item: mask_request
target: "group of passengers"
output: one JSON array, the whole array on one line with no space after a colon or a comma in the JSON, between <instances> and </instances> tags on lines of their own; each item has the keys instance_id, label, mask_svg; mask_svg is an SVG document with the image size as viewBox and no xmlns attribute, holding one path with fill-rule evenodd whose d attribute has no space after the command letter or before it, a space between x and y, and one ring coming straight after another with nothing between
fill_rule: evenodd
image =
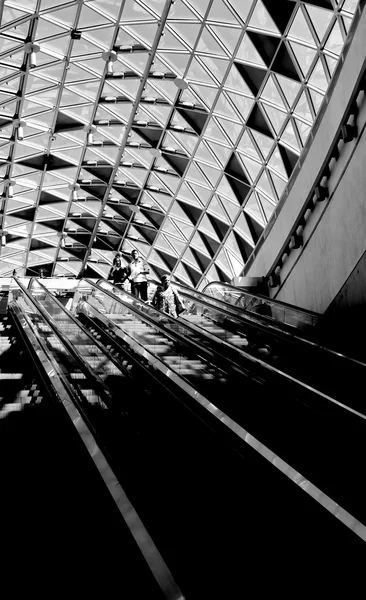
<instances>
[{"instance_id":1,"label":"group of passengers","mask_svg":"<svg viewBox=\"0 0 366 600\"><path fill-rule=\"evenodd\" d=\"M125 281L130 281L131 287L131 294L145 302L148 302L148 283L147 276L151 271L146 261L142 258L137 250L133 250L131 254L131 262L125 267L122 266L121 257L118 252L114 259L112 267L107 278L112 280L114 285L122 289ZM170 276L166 274L161 277L161 283L157 287L152 298L151 303L153 307L176 318L185 310L184 304L177 291L172 287Z\"/></svg>"}]
</instances>

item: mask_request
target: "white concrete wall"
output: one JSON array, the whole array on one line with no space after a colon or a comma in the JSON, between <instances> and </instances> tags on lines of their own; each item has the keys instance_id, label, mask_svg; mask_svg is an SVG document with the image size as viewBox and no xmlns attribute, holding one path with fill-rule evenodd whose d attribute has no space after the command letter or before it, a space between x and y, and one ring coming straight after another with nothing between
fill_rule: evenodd
<instances>
[{"instance_id":1,"label":"white concrete wall","mask_svg":"<svg viewBox=\"0 0 366 600\"><path fill-rule=\"evenodd\" d=\"M276 292L276 298L322 314L339 291L366 249L366 137L363 133L363 127L366 120L366 110L364 101L357 122L360 134L357 140L344 145L339 159L332 170L329 186L331 199L319 204L309 220L304 232L304 247L292 252L281 271L281 286ZM304 160L298 176L278 217L246 275L254 277L266 276L279 256L311 188L315 185L320 169L326 159L329 149L335 138L339 125L345 114L353 91L366 60L366 10L361 17L336 86L308 153Z\"/></svg>"}]
</instances>

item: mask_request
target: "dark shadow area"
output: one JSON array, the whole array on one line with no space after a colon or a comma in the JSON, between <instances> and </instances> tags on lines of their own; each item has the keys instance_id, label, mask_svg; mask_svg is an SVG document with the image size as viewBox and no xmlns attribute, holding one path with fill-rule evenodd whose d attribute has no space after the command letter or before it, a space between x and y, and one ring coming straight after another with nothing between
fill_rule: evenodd
<instances>
[{"instance_id":1,"label":"dark shadow area","mask_svg":"<svg viewBox=\"0 0 366 600\"><path fill-rule=\"evenodd\" d=\"M13 598L23 590L38 597L53 597L61 593L86 597L90 595L108 598L117 593L121 598L137 600L143 598L162 599L162 595L117 508L64 409L48 396L36 405L26 404L19 412L11 413L0 420L0 506L1 528L0 564L3 575L2 585L10 584ZM24 370L25 379L32 370L32 361L25 351L22 361L15 355L21 345L17 342L2 355L1 368L6 364ZM11 396L5 395L7 403L19 392L24 380L17 380Z\"/></svg>"}]
</instances>

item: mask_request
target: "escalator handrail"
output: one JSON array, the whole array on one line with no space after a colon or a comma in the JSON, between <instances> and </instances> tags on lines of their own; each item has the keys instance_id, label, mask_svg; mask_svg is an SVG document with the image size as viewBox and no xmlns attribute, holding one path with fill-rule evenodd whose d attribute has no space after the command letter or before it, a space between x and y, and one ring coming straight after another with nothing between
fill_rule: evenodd
<instances>
[{"instance_id":1,"label":"escalator handrail","mask_svg":"<svg viewBox=\"0 0 366 600\"><path fill-rule=\"evenodd\" d=\"M124 367L118 359L117 359L91 334L74 315L71 314L57 298L53 296L49 290L36 278L32 278L29 285L31 286L33 281L36 281L47 295L52 297L52 299L62 310L91 340L103 353L103 354L121 370L131 377L129 370ZM170 394L176 395L176 391L173 392L172 388L167 388L165 384L140 362L120 344L105 331L103 331L103 334L110 338L111 342L117 345L120 351L132 362L140 369L142 369L145 375L147 374L151 380L154 379L162 387L169 391ZM89 307L100 314L101 318L105 319L112 325L114 325L112 321L105 315L99 312L94 306ZM175 379L169 378L169 383L173 383L178 379L182 379L178 374ZM179 386L179 391L186 393L186 386ZM135 343L144 350L143 346L138 342ZM160 361L155 359L155 363ZM106 290L102 289L103 293Z\"/></svg>"},{"instance_id":2,"label":"escalator handrail","mask_svg":"<svg viewBox=\"0 0 366 600\"><path fill-rule=\"evenodd\" d=\"M12 277L16 282L22 291L31 302L36 309L38 311L59 340L66 348L77 365L84 374L88 380L92 381L95 388L102 398L108 402L112 401L110 393L102 381L94 372L88 364L84 362L80 355L66 337L62 336L62 334L54 323L52 318L47 312L18 279L17 277ZM32 278L30 284L34 279L39 283L36 278Z\"/></svg>"},{"instance_id":3,"label":"escalator handrail","mask_svg":"<svg viewBox=\"0 0 366 600\"><path fill-rule=\"evenodd\" d=\"M76 401L75 392L63 378L56 361L50 355L28 316L15 302L13 307L11 302L8 308L23 343L26 347L36 367L43 384L53 402L55 401L60 404L70 401ZM29 334L26 333L20 322L19 312L24 319L29 329Z\"/></svg>"},{"instance_id":4,"label":"escalator handrail","mask_svg":"<svg viewBox=\"0 0 366 600\"><path fill-rule=\"evenodd\" d=\"M36 277L32 277L29 283L30 290L34 281L41 287L44 292L61 310L77 327L79 329L84 333L105 357L111 362L120 370L127 376L130 377L129 371L102 345L83 325L58 299L58 298L51 293ZM103 387L105 385L102 381Z\"/></svg>"},{"instance_id":5,"label":"escalator handrail","mask_svg":"<svg viewBox=\"0 0 366 600\"><path fill-rule=\"evenodd\" d=\"M237 319L245 323L249 321L255 326L266 333L270 331L272 335L293 340L299 343L330 355L354 365L366 368L366 363L358 359L346 355L338 351L323 345L306 337L300 336L294 327L283 328L280 322L277 323L272 319L248 310L244 308L239 308L224 301L207 295L203 292L174 281L174 287L178 287L183 296L187 297L192 301L201 302L210 308L216 308L212 303L212 301L219 304L221 310L229 316ZM110 281L101 278L96 282L106 282L113 285ZM154 285L161 285L155 280L148 280ZM200 296L199 300L192 295L192 292Z\"/></svg>"},{"instance_id":6,"label":"escalator handrail","mask_svg":"<svg viewBox=\"0 0 366 600\"><path fill-rule=\"evenodd\" d=\"M228 363L226 359L216 351L209 349L195 341L187 339L182 335L164 326L161 322L157 321L152 317L143 313L129 304L124 302L123 299L107 289L101 287L90 279L84 278L80 282L84 281L99 291L106 294L115 301L117 301L129 310L135 314L138 318L159 330L167 337L174 341L177 341L188 348L190 352L195 351L204 356L206 360L213 361L213 364L220 367L220 363L224 360L225 363ZM172 323L176 323L176 319L158 310L151 306L148 308L155 312L160 316L163 315L166 320ZM192 333L197 333L193 327L187 322L183 322L182 326ZM136 301L137 299L124 290L122 290L124 294L132 298ZM113 288L114 286L109 282L108 282ZM215 342L214 336L211 336Z\"/></svg>"},{"instance_id":7,"label":"escalator handrail","mask_svg":"<svg viewBox=\"0 0 366 600\"><path fill-rule=\"evenodd\" d=\"M264 295L257 293L250 292L245 289L240 287L234 286L230 284L218 281L214 281L209 283L203 288L202 293L206 293L206 290L211 286L219 286L236 292L240 292L244 295L250 296L251 298L265 301L266 302L275 306L279 306L290 310L299 314L314 318L319 319L321 315L317 312L306 309L300 308L294 305L278 300L273 299Z\"/></svg>"},{"instance_id":8,"label":"escalator handrail","mask_svg":"<svg viewBox=\"0 0 366 600\"><path fill-rule=\"evenodd\" d=\"M164 596L169 600L185 600L168 567L133 506L126 495L108 460L108 453L99 442L95 427L85 413L76 393L72 388L56 362L49 354L28 316L22 310L22 313L50 363L50 369L45 373L55 373L69 397L59 398L65 409L107 489L109 490L118 510L125 522L138 548L161 589ZM30 295L26 294L37 310L36 302ZM51 326L47 318L45 318L46 323ZM27 292L26 287L22 290ZM113 484L113 494L111 489ZM115 493L120 490L120 494ZM79 433L82 429L83 434Z\"/></svg>"},{"instance_id":9,"label":"escalator handrail","mask_svg":"<svg viewBox=\"0 0 366 600\"><path fill-rule=\"evenodd\" d=\"M287 384L296 385L304 391L329 402L341 409L345 410L364 420L366 419L366 415L330 396L318 390L272 365L259 358L240 350L236 353L253 365L258 366L265 372L269 373L277 378L281 381L285 380ZM113 300L118 300L121 304L125 305L123 301L117 296L88 279L83 279L89 284L103 292L107 292L109 296L113 296ZM250 372L238 362L234 364L235 371L247 377L250 377ZM219 356L221 364L223 362L229 366L232 359L212 349L212 353ZM190 325L189 329L196 333L199 328ZM199 331L204 336L207 332ZM209 338L215 338L211 333ZM137 310L133 311L140 316ZM196 343L190 340L190 344ZM123 291L129 296L128 292ZM183 338L184 342L187 341ZM129 309L131 307L127 305Z\"/></svg>"},{"instance_id":10,"label":"escalator handrail","mask_svg":"<svg viewBox=\"0 0 366 600\"><path fill-rule=\"evenodd\" d=\"M356 365L366 368L366 363L353 357L350 357L340 352L326 346L324 346L306 337L299 335L294 331L287 330L273 323L271 319L263 324L262 315L257 315L245 309L239 309L232 305L228 304L221 300L207 296L200 291L195 290L191 290L187 287L183 286L182 295L189 298L192 301L200 302L212 309L217 308L211 302L211 300L220 304L220 309L229 316L237 319L243 322L250 321L253 325L266 332L270 331L272 335L276 335L282 337L290 338L302 344L306 345L315 349ZM201 297L198 299L191 295L192 291ZM181 288L180 284L174 284Z\"/></svg>"}]
</instances>

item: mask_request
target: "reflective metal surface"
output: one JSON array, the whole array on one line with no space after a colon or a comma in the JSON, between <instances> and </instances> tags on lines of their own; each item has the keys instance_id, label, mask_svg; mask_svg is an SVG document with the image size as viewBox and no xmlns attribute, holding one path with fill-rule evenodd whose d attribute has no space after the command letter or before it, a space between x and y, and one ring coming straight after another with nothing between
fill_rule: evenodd
<instances>
[{"instance_id":1,"label":"reflective metal surface","mask_svg":"<svg viewBox=\"0 0 366 600\"><path fill-rule=\"evenodd\" d=\"M76 363L72 372L64 369L57 353L63 348L63 343L54 336L48 322L20 282L12 285L10 289L12 310L19 316L25 331L37 345L35 351L40 352L43 363L66 411L96 467L116 505L118 510L129 528L144 558L167 600L184 600L184 596L177 585L169 569L129 499L103 450L97 442L95 424L93 433L90 427L90 413L85 412L88 403L92 406L97 404L102 408L107 408L103 401L92 388L86 389L82 382L86 380ZM68 337L70 332L63 327L67 320L66 312L62 320L62 310L53 302L40 283L33 281L31 286L36 297L38 297L57 323L62 326L63 335ZM68 356L69 370L72 364L72 357ZM86 360L90 360L91 354L85 353ZM81 335L75 339L85 341ZM74 322L73 335L77 326ZM68 325L73 321L69 318ZM80 348L83 352L83 343Z\"/></svg>"}]
</instances>

